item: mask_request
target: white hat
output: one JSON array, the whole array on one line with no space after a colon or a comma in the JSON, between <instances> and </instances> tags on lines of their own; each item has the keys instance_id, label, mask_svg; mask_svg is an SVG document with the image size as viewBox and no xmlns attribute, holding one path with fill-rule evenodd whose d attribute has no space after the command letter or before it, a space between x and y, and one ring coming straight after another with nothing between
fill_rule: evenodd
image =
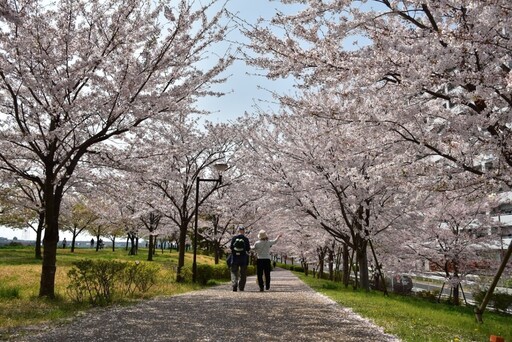
<instances>
[{"instance_id":1,"label":"white hat","mask_svg":"<svg viewBox=\"0 0 512 342\"><path fill-rule=\"evenodd\" d=\"M260 230L260 232L258 234L258 239L263 240L268 238L266 233L265 230Z\"/></svg>"}]
</instances>

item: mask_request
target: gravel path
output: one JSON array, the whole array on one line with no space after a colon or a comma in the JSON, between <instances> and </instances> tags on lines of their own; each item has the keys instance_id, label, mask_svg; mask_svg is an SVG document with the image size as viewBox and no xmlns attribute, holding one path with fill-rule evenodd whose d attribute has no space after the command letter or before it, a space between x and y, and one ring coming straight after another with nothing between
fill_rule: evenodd
<instances>
[{"instance_id":1,"label":"gravel path","mask_svg":"<svg viewBox=\"0 0 512 342\"><path fill-rule=\"evenodd\" d=\"M296 341L385 341L394 342L399 341L396 337L384 334L381 329L324 296L316 293L290 272L282 269L278 269L272 272L271 291L260 292L254 277L249 277L245 292L233 292L228 284L171 297L164 297L142 302L134 306L124 307L113 307L90 311L70 322L49 327L43 331L25 333L15 337L11 341L65 341L82 342L117 341Z\"/></svg>"}]
</instances>

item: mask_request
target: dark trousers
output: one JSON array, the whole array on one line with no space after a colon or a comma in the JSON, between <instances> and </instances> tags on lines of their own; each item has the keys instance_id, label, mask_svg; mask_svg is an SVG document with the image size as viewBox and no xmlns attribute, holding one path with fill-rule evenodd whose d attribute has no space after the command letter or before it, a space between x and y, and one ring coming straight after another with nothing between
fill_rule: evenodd
<instances>
[{"instance_id":1,"label":"dark trousers","mask_svg":"<svg viewBox=\"0 0 512 342\"><path fill-rule=\"evenodd\" d=\"M263 275L265 275L265 286L267 290L270 288L270 279L271 263L270 259L257 259L257 274L258 284L261 290L262 288L263 290L264 283L263 279Z\"/></svg>"},{"instance_id":2,"label":"dark trousers","mask_svg":"<svg viewBox=\"0 0 512 342\"><path fill-rule=\"evenodd\" d=\"M248 258L246 254L241 256L234 256L231 267L231 281L234 288L236 287L243 291L245 287L247 275L247 270Z\"/></svg>"}]
</instances>

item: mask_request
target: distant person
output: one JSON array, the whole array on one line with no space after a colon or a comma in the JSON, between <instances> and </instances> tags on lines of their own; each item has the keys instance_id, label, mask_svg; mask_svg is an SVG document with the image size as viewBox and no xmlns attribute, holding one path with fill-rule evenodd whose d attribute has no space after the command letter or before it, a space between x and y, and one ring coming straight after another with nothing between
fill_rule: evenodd
<instances>
[{"instance_id":1,"label":"distant person","mask_svg":"<svg viewBox=\"0 0 512 342\"><path fill-rule=\"evenodd\" d=\"M230 246L231 251L232 255L231 272L231 278L232 288L235 293L238 289L243 292L245 287L247 276L247 268L249 259L248 254L250 250L250 243L248 239L244 234L245 230L243 226L237 227L237 235L232 238Z\"/></svg>"},{"instance_id":2,"label":"distant person","mask_svg":"<svg viewBox=\"0 0 512 342\"><path fill-rule=\"evenodd\" d=\"M91 249L92 248L94 248L95 242L94 238L92 238L90 242Z\"/></svg>"},{"instance_id":3,"label":"distant person","mask_svg":"<svg viewBox=\"0 0 512 342\"><path fill-rule=\"evenodd\" d=\"M267 291L270 289L270 277L271 265L270 248L278 241L282 234L277 235L276 239L272 240L269 240L265 230L261 230L258 234L258 240L251 248L256 252L257 256L257 278L259 287L261 292L264 292L264 284ZM265 279L265 285L263 278L263 274Z\"/></svg>"},{"instance_id":4,"label":"distant person","mask_svg":"<svg viewBox=\"0 0 512 342\"><path fill-rule=\"evenodd\" d=\"M65 249L66 248L66 244L67 242L65 237L62 242L62 248Z\"/></svg>"}]
</instances>

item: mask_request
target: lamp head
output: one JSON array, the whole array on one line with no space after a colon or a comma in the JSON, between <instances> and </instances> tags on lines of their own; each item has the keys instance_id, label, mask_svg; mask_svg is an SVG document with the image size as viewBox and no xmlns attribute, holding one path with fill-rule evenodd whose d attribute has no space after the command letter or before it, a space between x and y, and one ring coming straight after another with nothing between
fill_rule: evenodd
<instances>
[{"instance_id":1,"label":"lamp head","mask_svg":"<svg viewBox=\"0 0 512 342\"><path fill-rule=\"evenodd\" d=\"M214 167L217 172L221 173L227 170L228 169L228 165L225 163L219 162L221 163L218 163L214 164Z\"/></svg>"}]
</instances>

